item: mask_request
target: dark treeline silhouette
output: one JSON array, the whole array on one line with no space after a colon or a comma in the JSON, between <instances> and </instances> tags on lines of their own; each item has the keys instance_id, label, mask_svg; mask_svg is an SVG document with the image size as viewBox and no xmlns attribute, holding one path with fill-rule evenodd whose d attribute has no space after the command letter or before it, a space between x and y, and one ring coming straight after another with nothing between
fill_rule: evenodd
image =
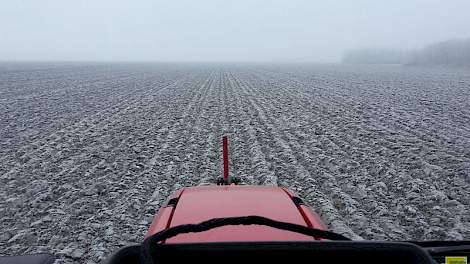
<instances>
[{"instance_id":1,"label":"dark treeline silhouette","mask_svg":"<svg viewBox=\"0 0 470 264\"><path fill-rule=\"evenodd\" d=\"M413 65L447 65L466 66L470 66L470 39L460 39L458 40L451 40L434 44L431 45L420 50L410 52L408 59L406 63Z\"/></svg>"},{"instance_id":2,"label":"dark treeline silhouette","mask_svg":"<svg viewBox=\"0 0 470 264\"><path fill-rule=\"evenodd\" d=\"M418 65L443 65L466 66L470 66L470 39L459 39L455 40L450 40L433 44L418 50L408 51L389 49L364 49L348 51L344 55L342 59L342 63L369 64L395 64Z\"/></svg>"}]
</instances>

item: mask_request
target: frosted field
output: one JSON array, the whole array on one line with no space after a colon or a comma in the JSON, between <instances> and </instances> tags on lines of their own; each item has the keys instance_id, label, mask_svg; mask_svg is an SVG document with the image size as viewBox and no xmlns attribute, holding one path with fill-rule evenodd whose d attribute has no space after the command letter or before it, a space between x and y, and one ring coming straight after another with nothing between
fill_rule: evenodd
<instances>
[{"instance_id":1,"label":"frosted field","mask_svg":"<svg viewBox=\"0 0 470 264\"><path fill-rule=\"evenodd\" d=\"M59 254L64 262L99 262L119 247L141 241L156 211L170 193L181 187L212 183L221 173L221 136L228 133L231 143L231 173L247 184L264 184L285 186L296 192L317 211L332 230L356 239L395 240L470 239L470 70L421 69L396 66L354 66L314 65L308 66L112 64L0 64L0 255L50 251Z\"/></svg>"}]
</instances>

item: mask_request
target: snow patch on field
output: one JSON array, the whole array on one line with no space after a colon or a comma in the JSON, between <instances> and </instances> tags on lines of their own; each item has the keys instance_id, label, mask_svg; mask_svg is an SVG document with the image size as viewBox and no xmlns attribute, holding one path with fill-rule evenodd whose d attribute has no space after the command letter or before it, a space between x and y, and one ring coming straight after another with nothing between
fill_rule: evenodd
<instances>
[{"instance_id":1,"label":"snow patch on field","mask_svg":"<svg viewBox=\"0 0 470 264\"><path fill-rule=\"evenodd\" d=\"M245 184L285 186L297 193L317 211L332 230L356 239L397 240L470 239L470 74L463 71L377 66L372 68L355 66L267 66L149 65L65 65L57 67L17 65L0 67L0 239L1 255L51 251L60 256L62 262L98 263L119 247L141 241L156 211L173 191L185 186L212 184L221 173L221 136L229 135L231 143L231 173L241 178Z\"/></svg>"}]
</instances>

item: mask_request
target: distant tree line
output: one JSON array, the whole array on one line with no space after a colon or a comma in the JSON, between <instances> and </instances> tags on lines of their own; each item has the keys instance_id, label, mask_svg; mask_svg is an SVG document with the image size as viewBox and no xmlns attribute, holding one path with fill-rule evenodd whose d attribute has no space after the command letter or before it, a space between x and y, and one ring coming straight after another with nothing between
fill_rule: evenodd
<instances>
[{"instance_id":1,"label":"distant tree line","mask_svg":"<svg viewBox=\"0 0 470 264\"><path fill-rule=\"evenodd\" d=\"M408 59L406 63L413 65L445 65L466 66L470 66L470 39L461 39L459 40L451 40L434 44L424 48L423 49L410 52Z\"/></svg>"},{"instance_id":2,"label":"distant tree line","mask_svg":"<svg viewBox=\"0 0 470 264\"><path fill-rule=\"evenodd\" d=\"M422 49L407 51L392 49L366 49L347 51L342 58L342 63L365 64L396 64L419 65L443 65L466 66L470 66L470 39L459 39L441 42L430 45Z\"/></svg>"},{"instance_id":3,"label":"distant tree line","mask_svg":"<svg viewBox=\"0 0 470 264\"><path fill-rule=\"evenodd\" d=\"M362 49L358 50L352 50L345 53L342 59L342 63L357 64L402 64L405 58L404 56L404 52L400 50L390 49Z\"/></svg>"}]
</instances>

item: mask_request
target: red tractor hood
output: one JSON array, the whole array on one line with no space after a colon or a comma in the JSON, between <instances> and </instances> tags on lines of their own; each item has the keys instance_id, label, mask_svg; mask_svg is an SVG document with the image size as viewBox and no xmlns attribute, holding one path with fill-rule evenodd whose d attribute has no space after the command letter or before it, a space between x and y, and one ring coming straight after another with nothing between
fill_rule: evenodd
<instances>
[{"instance_id":1,"label":"red tractor hood","mask_svg":"<svg viewBox=\"0 0 470 264\"><path fill-rule=\"evenodd\" d=\"M161 209L155 218L146 236L151 235L166 228L184 224L193 224L214 218L245 216L254 215L261 216L275 220L322 229L326 229L318 216L286 190L278 187L258 186L244 186L231 185L227 186L211 186L184 188L170 197L169 204ZM187 234L182 234L170 239L165 243L233 242L240 241L298 241L313 240L312 238L304 235L263 226L251 225L253 226L226 226L199 233Z\"/></svg>"}]
</instances>

